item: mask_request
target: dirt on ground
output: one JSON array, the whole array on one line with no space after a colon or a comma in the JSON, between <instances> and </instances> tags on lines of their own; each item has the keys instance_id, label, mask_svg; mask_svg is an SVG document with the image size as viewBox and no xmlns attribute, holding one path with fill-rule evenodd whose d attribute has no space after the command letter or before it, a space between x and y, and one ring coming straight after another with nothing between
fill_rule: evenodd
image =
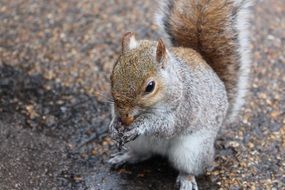
<instances>
[{"instance_id":1,"label":"dirt on ground","mask_svg":"<svg viewBox=\"0 0 285 190\"><path fill-rule=\"evenodd\" d=\"M0 0L0 190L28 190L32 189L63 190L94 190L124 189L135 190L162 190L175 189L175 180L177 173L165 159L157 157L136 165L128 165L118 169L112 169L106 162L111 154L118 151L108 135L107 127L110 120L109 77L112 67L120 51L120 39L122 34L128 31L134 31L139 38L158 39L157 29L153 21L154 2L150 0L140 1L118 0L103 1L97 0L68 1ZM246 104L237 122L223 130L216 144L216 158L212 168L203 176L198 178L199 189L228 189L232 190L245 189L262 189L278 190L285 189L285 44L285 5L284 1L268 0L264 1L260 0L253 6L250 27L252 54L252 73L249 94Z\"/></svg>"}]
</instances>

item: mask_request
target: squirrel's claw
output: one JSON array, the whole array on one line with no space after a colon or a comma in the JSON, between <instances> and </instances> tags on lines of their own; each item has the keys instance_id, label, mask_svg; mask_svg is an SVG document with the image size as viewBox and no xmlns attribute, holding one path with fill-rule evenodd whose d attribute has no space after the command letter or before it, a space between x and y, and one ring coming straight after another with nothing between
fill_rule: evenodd
<instances>
[{"instance_id":1,"label":"squirrel's claw","mask_svg":"<svg viewBox=\"0 0 285 190\"><path fill-rule=\"evenodd\" d=\"M121 138L123 135L123 127L121 123L122 122L120 122L117 120L116 120L112 122L109 127L109 132L111 137L115 142L118 147L121 147Z\"/></svg>"},{"instance_id":2,"label":"squirrel's claw","mask_svg":"<svg viewBox=\"0 0 285 190\"><path fill-rule=\"evenodd\" d=\"M122 145L123 145L127 143L136 139L139 135L139 134L138 130L134 129L132 130L127 132L123 134L122 138L121 136Z\"/></svg>"},{"instance_id":3,"label":"squirrel's claw","mask_svg":"<svg viewBox=\"0 0 285 190\"><path fill-rule=\"evenodd\" d=\"M111 136L111 137L115 142L116 146L120 149L123 148L124 144L125 144L136 139L139 135L139 130L138 132L137 128L129 128L129 130L126 129L119 120L115 120L110 124L109 129Z\"/></svg>"}]
</instances>

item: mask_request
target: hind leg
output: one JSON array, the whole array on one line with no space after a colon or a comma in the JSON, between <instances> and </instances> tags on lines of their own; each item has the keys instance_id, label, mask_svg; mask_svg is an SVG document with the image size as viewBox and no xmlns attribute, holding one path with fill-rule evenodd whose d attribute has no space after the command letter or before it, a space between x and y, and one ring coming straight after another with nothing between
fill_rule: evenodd
<instances>
[{"instance_id":1,"label":"hind leg","mask_svg":"<svg viewBox=\"0 0 285 190\"><path fill-rule=\"evenodd\" d=\"M194 176L183 173L180 173L178 177L177 176L177 180L176 182L177 186L179 189L180 190L198 190L198 187Z\"/></svg>"},{"instance_id":2,"label":"hind leg","mask_svg":"<svg viewBox=\"0 0 285 190\"><path fill-rule=\"evenodd\" d=\"M177 183L179 186L180 190L196 190L198 189L196 181L194 176L197 176L205 172L206 169L213 160L214 152L214 140L213 135L205 131L203 132L198 132L195 134L174 139L171 145L169 153L169 160L173 165L180 173L177 179Z\"/></svg>"}]
</instances>

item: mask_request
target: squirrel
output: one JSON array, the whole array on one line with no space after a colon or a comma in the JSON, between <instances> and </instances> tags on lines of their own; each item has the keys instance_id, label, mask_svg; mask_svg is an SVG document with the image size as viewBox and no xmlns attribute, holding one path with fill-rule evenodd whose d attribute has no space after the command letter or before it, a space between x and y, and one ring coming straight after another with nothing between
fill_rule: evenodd
<instances>
[{"instance_id":1,"label":"squirrel","mask_svg":"<svg viewBox=\"0 0 285 190\"><path fill-rule=\"evenodd\" d=\"M118 142L123 149L118 153L112 156L108 162L116 167L126 163L134 163L145 160L156 154L167 157L172 166L178 170L177 184L181 190L187 190L198 189L195 177L204 173L211 164L214 157L214 145L216 137L222 126L233 122L243 105L247 89L250 66L250 59L247 24L250 4L250 0L160 0L159 9L156 13L156 20L162 38L157 41L143 40L136 40L134 33L128 32L122 37L122 51L117 61L114 65L111 75L111 91L114 102L112 106L112 118L109 128L112 138Z\"/></svg>"}]
</instances>

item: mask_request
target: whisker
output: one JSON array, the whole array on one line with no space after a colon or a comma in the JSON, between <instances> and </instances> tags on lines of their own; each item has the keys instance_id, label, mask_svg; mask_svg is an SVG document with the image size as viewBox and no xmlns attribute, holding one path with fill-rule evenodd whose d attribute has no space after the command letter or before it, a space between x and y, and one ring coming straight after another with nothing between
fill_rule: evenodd
<instances>
[{"instance_id":1,"label":"whisker","mask_svg":"<svg viewBox=\"0 0 285 190\"><path fill-rule=\"evenodd\" d=\"M103 98L103 102L110 103L114 104L114 99L112 97L108 97L108 96L109 95L98 92L96 92L95 94L102 98Z\"/></svg>"}]
</instances>

